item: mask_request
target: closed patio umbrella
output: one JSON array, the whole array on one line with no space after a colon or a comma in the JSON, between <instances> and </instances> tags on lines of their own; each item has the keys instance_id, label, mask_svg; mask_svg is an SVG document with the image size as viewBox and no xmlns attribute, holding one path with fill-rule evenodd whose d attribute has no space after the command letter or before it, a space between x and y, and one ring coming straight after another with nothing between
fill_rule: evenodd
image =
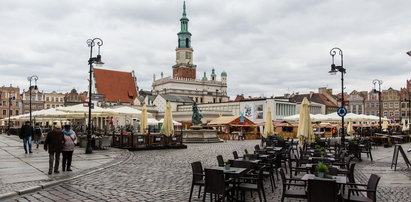
<instances>
[{"instance_id":1,"label":"closed patio umbrella","mask_svg":"<svg viewBox=\"0 0 411 202\"><path fill-rule=\"evenodd\" d=\"M266 137L274 134L274 129L272 119L272 113L271 108L268 108L268 110L266 114L266 117L264 127L263 135L266 139Z\"/></svg>"},{"instance_id":2,"label":"closed patio umbrella","mask_svg":"<svg viewBox=\"0 0 411 202\"><path fill-rule=\"evenodd\" d=\"M299 139L299 143L302 144L305 142L307 143L311 143L312 142L314 138L314 134L310 116L309 111L309 102L307 98L305 97L302 102L301 105L299 122L297 134L297 136Z\"/></svg>"},{"instance_id":3,"label":"closed patio umbrella","mask_svg":"<svg viewBox=\"0 0 411 202\"><path fill-rule=\"evenodd\" d=\"M408 123L407 125L405 120L403 120L402 132L403 131L408 131L409 130L408 127Z\"/></svg>"},{"instance_id":4,"label":"closed patio umbrella","mask_svg":"<svg viewBox=\"0 0 411 202\"><path fill-rule=\"evenodd\" d=\"M383 131L386 132L388 128L388 121L386 120L384 120L382 126ZM386 117L383 118L388 119Z\"/></svg>"},{"instance_id":5,"label":"closed patio umbrella","mask_svg":"<svg viewBox=\"0 0 411 202\"><path fill-rule=\"evenodd\" d=\"M353 123L350 121L347 127L347 134L352 135L356 132L354 130L353 127Z\"/></svg>"},{"instance_id":6,"label":"closed patio umbrella","mask_svg":"<svg viewBox=\"0 0 411 202\"><path fill-rule=\"evenodd\" d=\"M147 133L148 121L148 119L147 108L145 104L144 105L141 112L140 129L140 133Z\"/></svg>"},{"instance_id":7,"label":"closed patio umbrella","mask_svg":"<svg viewBox=\"0 0 411 202\"><path fill-rule=\"evenodd\" d=\"M164 120L163 124L161 128L161 132L165 135L169 137L174 135L174 126L172 116L172 108L170 103L167 103L166 110L164 116Z\"/></svg>"}]
</instances>

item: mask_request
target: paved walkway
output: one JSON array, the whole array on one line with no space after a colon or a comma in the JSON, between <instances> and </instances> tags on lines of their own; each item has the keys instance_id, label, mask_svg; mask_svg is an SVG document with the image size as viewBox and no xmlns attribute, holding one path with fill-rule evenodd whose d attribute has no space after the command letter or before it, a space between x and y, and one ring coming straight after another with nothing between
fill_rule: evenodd
<instances>
[{"instance_id":1,"label":"paved walkway","mask_svg":"<svg viewBox=\"0 0 411 202\"><path fill-rule=\"evenodd\" d=\"M8 201L177 201L188 201L192 175L190 163L200 160L204 167L209 167L217 164L216 157L219 153L226 159L232 159L232 151L237 150L241 156L245 148L252 152L254 145L260 141L230 141L226 143L204 144L188 144L188 149L172 150L157 150L128 152L125 159L118 164L88 175L72 179L45 189L9 199ZM370 173L377 173L383 177L378 188L378 201L410 201L411 191L410 169L407 168L402 159L400 159L397 171L390 170L390 165L393 148L379 148L372 150L375 161L371 163L365 156L363 161L359 162L355 173L358 182L366 182ZM277 189L272 193L267 180L266 185L267 201L280 201L281 195L281 181L277 179ZM255 193L253 198L247 194L247 201L259 201ZM403 144L404 149L408 149L411 144ZM194 201L202 201L194 197ZM411 155L407 152L408 156L411 160Z\"/></svg>"},{"instance_id":2,"label":"paved walkway","mask_svg":"<svg viewBox=\"0 0 411 202\"><path fill-rule=\"evenodd\" d=\"M35 145L33 145L33 154L25 154L21 140L16 136L8 136L4 134L0 134L0 196L4 194L14 194L31 188L49 184L59 180L67 179L86 172L94 168L98 168L112 162L114 158L118 156L124 150L114 149L93 151L93 154L89 155L84 154L84 149L76 147L73 156L72 172L61 172L61 160L60 163L60 173L58 174L48 175L48 153L44 150L42 145L37 149Z\"/></svg>"}]
</instances>

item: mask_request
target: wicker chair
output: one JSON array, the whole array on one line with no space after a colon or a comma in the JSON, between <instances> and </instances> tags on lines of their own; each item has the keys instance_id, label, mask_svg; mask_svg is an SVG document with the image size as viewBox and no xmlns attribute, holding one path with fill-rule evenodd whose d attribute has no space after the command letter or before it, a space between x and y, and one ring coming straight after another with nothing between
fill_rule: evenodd
<instances>
[{"instance_id":1,"label":"wicker chair","mask_svg":"<svg viewBox=\"0 0 411 202\"><path fill-rule=\"evenodd\" d=\"M307 197L306 191L302 189L303 190L297 190L289 189L291 185L292 186L297 186L306 187L304 186L306 185L302 184L291 183L291 181L298 181L300 180L292 179L287 179L286 177L283 169L280 169L280 173L283 187L282 194L281 202L283 202L285 197L291 198L295 198L306 199ZM288 185L288 190L287 188Z\"/></svg>"},{"instance_id":2,"label":"wicker chair","mask_svg":"<svg viewBox=\"0 0 411 202\"><path fill-rule=\"evenodd\" d=\"M376 202L376 190L380 179L379 175L371 174L367 184L358 184L348 183L349 186L353 186L356 187L356 188L348 188L348 194L343 194L342 197L343 201L347 201L364 202L371 201ZM366 192L366 196L354 195L355 194L359 192ZM361 189L357 188L358 186L366 187L366 189Z\"/></svg>"},{"instance_id":3,"label":"wicker chair","mask_svg":"<svg viewBox=\"0 0 411 202\"><path fill-rule=\"evenodd\" d=\"M338 189L336 181L328 180L316 180L312 179L314 180L308 180L308 195L307 193L308 202L337 202L338 200Z\"/></svg>"},{"instance_id":4,"label":"wicker chair","mask_svg":"<svg viewBox=\"0 0 411 202\"><path fill-rule=\"evenodd\" d=\"M204 173L202 165L200 161L196 161L196 162L191 163L192 171L193 172L192 185L191 187L189 201L191 201L193 190L195 185L198 186L199 186L198 197L199 199L200 197L201 189L205 184L204 177Z\"/></svg>"},{"instance_id":5,"label":"wicker chair","mask_svg":"<svg viewBox=\"0 0 411 202\"><path fill-rule=\"evenodd\" d=\"M217 157L218 165L219 166L221 167L224 166L224 161L222 155L218 155Z\"/></svg>"},{"instance_id":6,"label":"wicker chair","mask_svg":"<svg viewBox=\"0 0 411 202\"><path fill-rule=\"evenodd\" d=\"M225 201L225 198L229 196L229 192L233 190L233 189L234 188L229 186L230 180L225 180L224 171L220 170L209 169L205 169L205 190L203 196L203 201L205 201L206 195L208 193L210 193L210 199L212 200L213 193L216 197L216 201L219 200Z\"/></svg>"}]
</instances>

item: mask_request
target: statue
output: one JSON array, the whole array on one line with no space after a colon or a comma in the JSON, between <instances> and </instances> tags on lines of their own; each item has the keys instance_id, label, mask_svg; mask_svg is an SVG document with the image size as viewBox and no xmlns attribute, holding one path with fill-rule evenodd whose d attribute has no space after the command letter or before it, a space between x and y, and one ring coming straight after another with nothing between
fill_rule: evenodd
<instances>
[{"instance_id":1,"label":"statue","mask_svg":"<svg viewBox=\"0 0 411 202\"><path fill-rule=\"evenodd\" d=\"M194 102L192 109L193 113L192 118L192 124L195 125L199 125L203 122L201 122L201 118L203 118L203 117L199 112L196 102Z\"/></svg>"}]
</instances>

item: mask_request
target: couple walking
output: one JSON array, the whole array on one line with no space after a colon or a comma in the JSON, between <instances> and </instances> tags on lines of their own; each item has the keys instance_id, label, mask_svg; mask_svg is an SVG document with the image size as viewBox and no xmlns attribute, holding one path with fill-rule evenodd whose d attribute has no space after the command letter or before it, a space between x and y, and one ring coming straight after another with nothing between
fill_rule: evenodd
<instances>
[{"instance_id":1,"label":"couple walking","mask_svg":"<svg viewBox=\"0 0 411 202\"><path fill-rule=\"evenodd\" d=\"M60 153L64 154L63 155L62 164L62 171L72 171L70 167L71 167L72 157L75 145L77 142L77 138L75 132L71 129L70 125L65 125L63 130L61 130L61 126L58 122L52 131L48 133L47 137L44 144L44 149L49 152L49 170L48 174L52 174L53 168L54 163L54 173L59 173L58 169L59 165L60 157Z\"/></svg>"}]
</instances>

